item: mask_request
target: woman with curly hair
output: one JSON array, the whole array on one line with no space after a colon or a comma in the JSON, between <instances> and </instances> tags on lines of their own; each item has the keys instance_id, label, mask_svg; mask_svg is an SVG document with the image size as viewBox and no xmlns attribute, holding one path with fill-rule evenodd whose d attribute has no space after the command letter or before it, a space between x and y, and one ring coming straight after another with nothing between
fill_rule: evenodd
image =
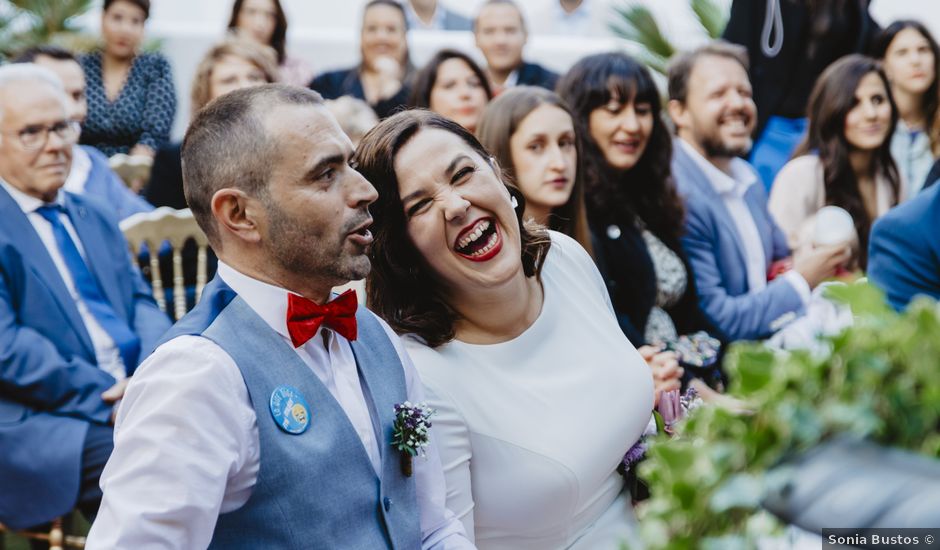
<instances>
[{"instance_id":1,"label":"woman with curly hair","mask_svg":"<svg viewBox=\"0 0 940 550\"><path fill-rule=\"evenodd\" d=\"M692 273L679 242L684 220L684 207L670 175L671 138L662 118L659 93L648 70L633 58L621 53L606 53L589 56L577 62L559 82L557 91L574 113L582 143L588 218L594 245L594 256L603 275L622 330L635 345L671 343L681 336L711 329L698 305Z\"/></svg>"},{"instance_id":2,"label":"woman with curly hair","mask_svg":"<svg viewBox=\"0 0 940 550\"><path fill-rule=\"evenodd\" d=\"M820 209L828 205L841 207L851 215L857 235L857 248L848 268L866 268L869 234L872 223L900 201L903 197L899 174L891 154L891 138L898 120L898 113L886 75L876 60L862 55L854 54L842 58L824 71L817 83L810 98L808 135L795 152L795 158L782 168L774 183L768 205L770 211L785 234L795 255L814 246L815 216Z\"/></svg>"}]
</instances>

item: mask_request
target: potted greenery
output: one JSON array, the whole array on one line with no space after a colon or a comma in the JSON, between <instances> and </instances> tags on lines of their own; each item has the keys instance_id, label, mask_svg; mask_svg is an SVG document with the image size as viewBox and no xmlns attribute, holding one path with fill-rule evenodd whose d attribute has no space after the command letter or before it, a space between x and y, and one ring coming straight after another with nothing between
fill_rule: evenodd
<instances>
[{"instance_id":1,"label":"potted greenery","mask_svg":"<svg viewBox=\"0 0 940 550\"><path fill-rule=\"evenodd\" d=\"M725 364L731 381L729 393L746 402L747 413L735 413L719 407L697 407L679 424L676 438L660 437L652 442L638 473L650 486L651 498L638 507L641 529L649 548L752 548L761 537L780 533L781 523L760 508L765 495L780 487L782 463L835 438L855 438L910 451L933 459L940 458L940 309L930 299L917 300L902 314L888 308L881 292L864 282L830 289L830 296L849 305L855 318L854 325L829 340L829 352L777 352L757 344L738 345L731 350Z\"/></svg>"}]
</instances>

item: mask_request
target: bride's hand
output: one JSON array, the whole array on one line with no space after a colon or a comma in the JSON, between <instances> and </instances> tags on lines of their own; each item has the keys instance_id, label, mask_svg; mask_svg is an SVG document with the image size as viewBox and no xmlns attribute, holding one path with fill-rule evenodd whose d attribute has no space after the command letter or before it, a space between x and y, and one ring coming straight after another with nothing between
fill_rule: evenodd
<instances>
[{"instance_id":1,"label":"bride's hand","mask_svg":"<svg viewBox=\"0 0 940 550\"><path fill-rule=\"evenodd\" d=\"M681 378L685 370L679 365L677 355L670 351L660 351L658 347L648 346L643 346L637 349L643 358L651 368L654 382L654 407L658 405L661 394L666 391L679 390L681 386Z\"/></svg>"}]
</instances>

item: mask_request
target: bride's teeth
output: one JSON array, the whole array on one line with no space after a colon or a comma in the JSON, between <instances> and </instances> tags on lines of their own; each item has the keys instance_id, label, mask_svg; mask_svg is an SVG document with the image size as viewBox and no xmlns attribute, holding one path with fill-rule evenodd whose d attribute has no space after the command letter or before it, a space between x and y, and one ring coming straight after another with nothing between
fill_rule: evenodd
<instances>
[{"instance_id":1,"label":"bride's teeth","mask_svg":"<svg viewBox=\"0 0 940 550\"><path fill-rule=\"evenodd\" d=\"M479 224L474 231L473 231L458 243L458 248L463 248L480 238L481 235L490 227L490 223L488 220L484 220Z\"/></svg>"}]
</instances>

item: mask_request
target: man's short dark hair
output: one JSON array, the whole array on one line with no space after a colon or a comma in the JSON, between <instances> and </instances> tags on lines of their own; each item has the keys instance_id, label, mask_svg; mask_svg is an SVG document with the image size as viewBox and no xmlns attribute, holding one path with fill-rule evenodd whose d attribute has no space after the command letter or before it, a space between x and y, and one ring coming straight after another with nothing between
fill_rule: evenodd
<instances>
[{"instance_id":1,"label":"man's short dark hair","mask_svg":"<svg viewBox=\"0 0 940 550\"><path fill-rule=\"evenodd\" d=\"M472 29L475 34L478 29L478 24L480 13L487 7L493 5L505 5L513 7L517 12L519 16L521 25L523 32L527 32L526 22L522 11L518 4L513 0L486 0L478 9L473 21Z\"/></svg>"},{"instance_id":2,"label":"man's short dark hair","mask_svg":"<svg viewBox=\"0 0 940 550\"><path fill-rule=\"evenodd\" d=\"M670 100L677 100L681 103L685 104L688 93L688 85L691 74L698 61L703 57L721 57L731 59L740 63L745 70L749 71L749 66L747 50L742 46L730 43L723 40L715 40L694 50L677 55L670 63L668 69L668 92Z\"/></svg>"},{"instance_id":3,"label":"man's short dark hair","mask_svg":"<svg viewBox=\"0 0 940 550\"><path fill-rule=\"evenodd\" d=\"M211 199L218 190L225 188L238 188L255 197L264 197L271 168L279 162L279 149L277 140L267 134L261 114L279 105L323 105L320 94L307 89L281 84L266 84L233 91L211 102L197 114L187 130L181 149L185 198L196 219L214 247L220 248L219 234L211 211Z\"/></svg>"},{"instance_id":4,"label":"man's short dark hair","mask_svg":"<svg viewBox=\"0 0 940 550\"><path fill-rule=\"evenodd\" d=\"M38 57L46 57L58 60L65 60L77 62L76 56L70 51L61 47L47 44L29 47L18 54L10 61L13 63L34 63Z\"/></svg>"}]
</instances>

